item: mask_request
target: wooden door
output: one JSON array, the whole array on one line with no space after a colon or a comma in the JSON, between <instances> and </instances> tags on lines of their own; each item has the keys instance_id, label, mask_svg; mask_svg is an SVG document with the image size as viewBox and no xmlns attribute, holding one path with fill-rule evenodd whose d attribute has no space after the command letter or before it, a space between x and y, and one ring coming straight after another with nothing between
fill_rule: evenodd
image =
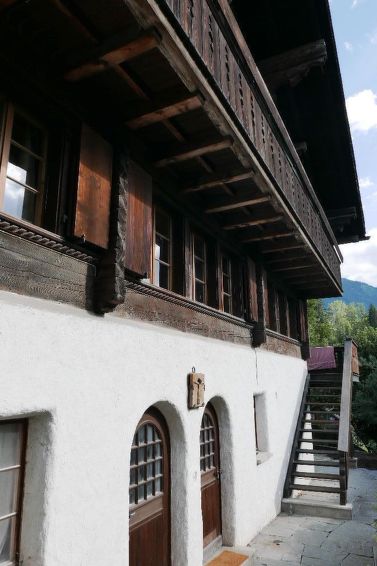
<instances>
[{"instance_id":1,"label":"wooden door","mask_svg":"<svg viewBox=\"0 0 377 566\"><path fill-rule=\"evenodd\" d=\"M130 553L129 562L130 566L170 566L170 485L169 438L167 426L161 414L156 410L150 409L144 415L138 425L133 441L131 452L129 502L130 526Z\"/></svg>"},{"instance_id":2,"label":"wooden door","mask_svg":"<svg viewBox=\"0 0 377 566\"><path fill-rule=\"evenodd\" d=\"M220 472L219 435L217 419L214 408L207 403L202 420L200 435L200 458L201 480L201 498L203 522L203 546L205 547L216 538L221 535L221 493Z\"/></svg>"}]
</instances>

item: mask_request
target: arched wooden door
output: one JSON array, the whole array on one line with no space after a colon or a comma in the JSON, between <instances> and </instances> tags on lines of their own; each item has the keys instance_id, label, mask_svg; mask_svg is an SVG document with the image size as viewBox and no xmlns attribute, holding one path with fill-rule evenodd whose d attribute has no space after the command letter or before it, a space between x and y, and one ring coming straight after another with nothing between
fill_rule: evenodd
<instances>
[{"instance_id":1,"label":"arched wooden door","mask_svg":"<svg viewBox=\"0 0 377 566\"><path fill-rule=\"evenodd\" d=\"M130 547L129 566L170 566L170 487L169 436L166 422L160 413L154 409L149 409L141 419L135 433L131 450L129 501L130 529L129 541Z\"/></svg>"},{"instance_id":2,"label":"arched wooden door","mask_svg":"<svg viewBox=\"0 0 377 566\"><path fill-rule=\"evenodd\" d=\"M203 546L205 547L219 536L221 535L221 510L220 453L218 424L215 411L211 404L207 404L202 420L200 435L200 458L201 480L201 496L203 523Z\"/></svg>"}]
</instances>

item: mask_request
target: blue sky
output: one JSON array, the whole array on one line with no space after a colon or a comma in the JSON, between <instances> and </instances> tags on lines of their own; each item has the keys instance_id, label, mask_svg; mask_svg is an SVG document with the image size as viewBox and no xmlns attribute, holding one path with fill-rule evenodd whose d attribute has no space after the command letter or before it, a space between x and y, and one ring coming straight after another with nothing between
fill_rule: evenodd
<instances>
[{"instance_id":1,"label":"blue sky","mask_svg":"<svg viewBox=\"0 0 377 566\"><path fill-rule=\"evenodd\" d=\"M334 28L338 51L349 118L354 146L357 167L366 223L367 234L372 238L367 242L342 246L342 252L345 259L342 270L343 276L377 286L377 0L330 0Z\"/></svg>"}]
</instances>

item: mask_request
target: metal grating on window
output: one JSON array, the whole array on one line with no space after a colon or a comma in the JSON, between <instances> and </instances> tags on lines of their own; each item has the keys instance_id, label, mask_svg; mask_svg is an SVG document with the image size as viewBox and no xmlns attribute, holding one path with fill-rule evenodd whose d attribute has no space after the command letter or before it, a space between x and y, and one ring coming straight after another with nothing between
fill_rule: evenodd
<instances>
[{"instance_id":1,"label":"metal grating on window","mask_svg":"<svg viewBox=\"0 0 377 566\"><path fill-rule=\"evenodd\" d=\"M154 496L162 494L163 489L163 459L162 440L156 427L153 424L147 423L141 425L136 432L133 441L131 452L130 479L129 498L130 505L135 505L147 500Z\"/></svg>"}]
</instances>

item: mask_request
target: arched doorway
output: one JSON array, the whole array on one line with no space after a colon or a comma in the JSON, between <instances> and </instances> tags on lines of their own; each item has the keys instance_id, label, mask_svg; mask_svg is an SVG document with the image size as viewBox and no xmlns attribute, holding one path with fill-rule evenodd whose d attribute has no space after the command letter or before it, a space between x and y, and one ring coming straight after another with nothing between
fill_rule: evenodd
<instances>
[{"instance_id":1,"label":"arched doorway","mask_svg":"<svg viewBox=\"0 0 377 566\"><path fill-rule=\"evenodd\" d=\"M220 452L218 423L216 413L212 405L208 403L205 409L202 420L200 434L200 458L201 480L201 497L203 524L203 544L204 548L221 535L222 530L221 525L221 507Z\"/></svg>"},{"instance_id":2,"label":"arched doorway","mask_svg":"<svg viewBox=\"0 0 377 566\"><path fill-rule=\"evenodd\" d=\"M162 415L155 409L151 408L144 414L137 427L131 449L129 502L130 528L129 542L130 546L129 559L130 566L170 566L170 462L169 435L166 423Z\"/></svg>"}]
</instances>

